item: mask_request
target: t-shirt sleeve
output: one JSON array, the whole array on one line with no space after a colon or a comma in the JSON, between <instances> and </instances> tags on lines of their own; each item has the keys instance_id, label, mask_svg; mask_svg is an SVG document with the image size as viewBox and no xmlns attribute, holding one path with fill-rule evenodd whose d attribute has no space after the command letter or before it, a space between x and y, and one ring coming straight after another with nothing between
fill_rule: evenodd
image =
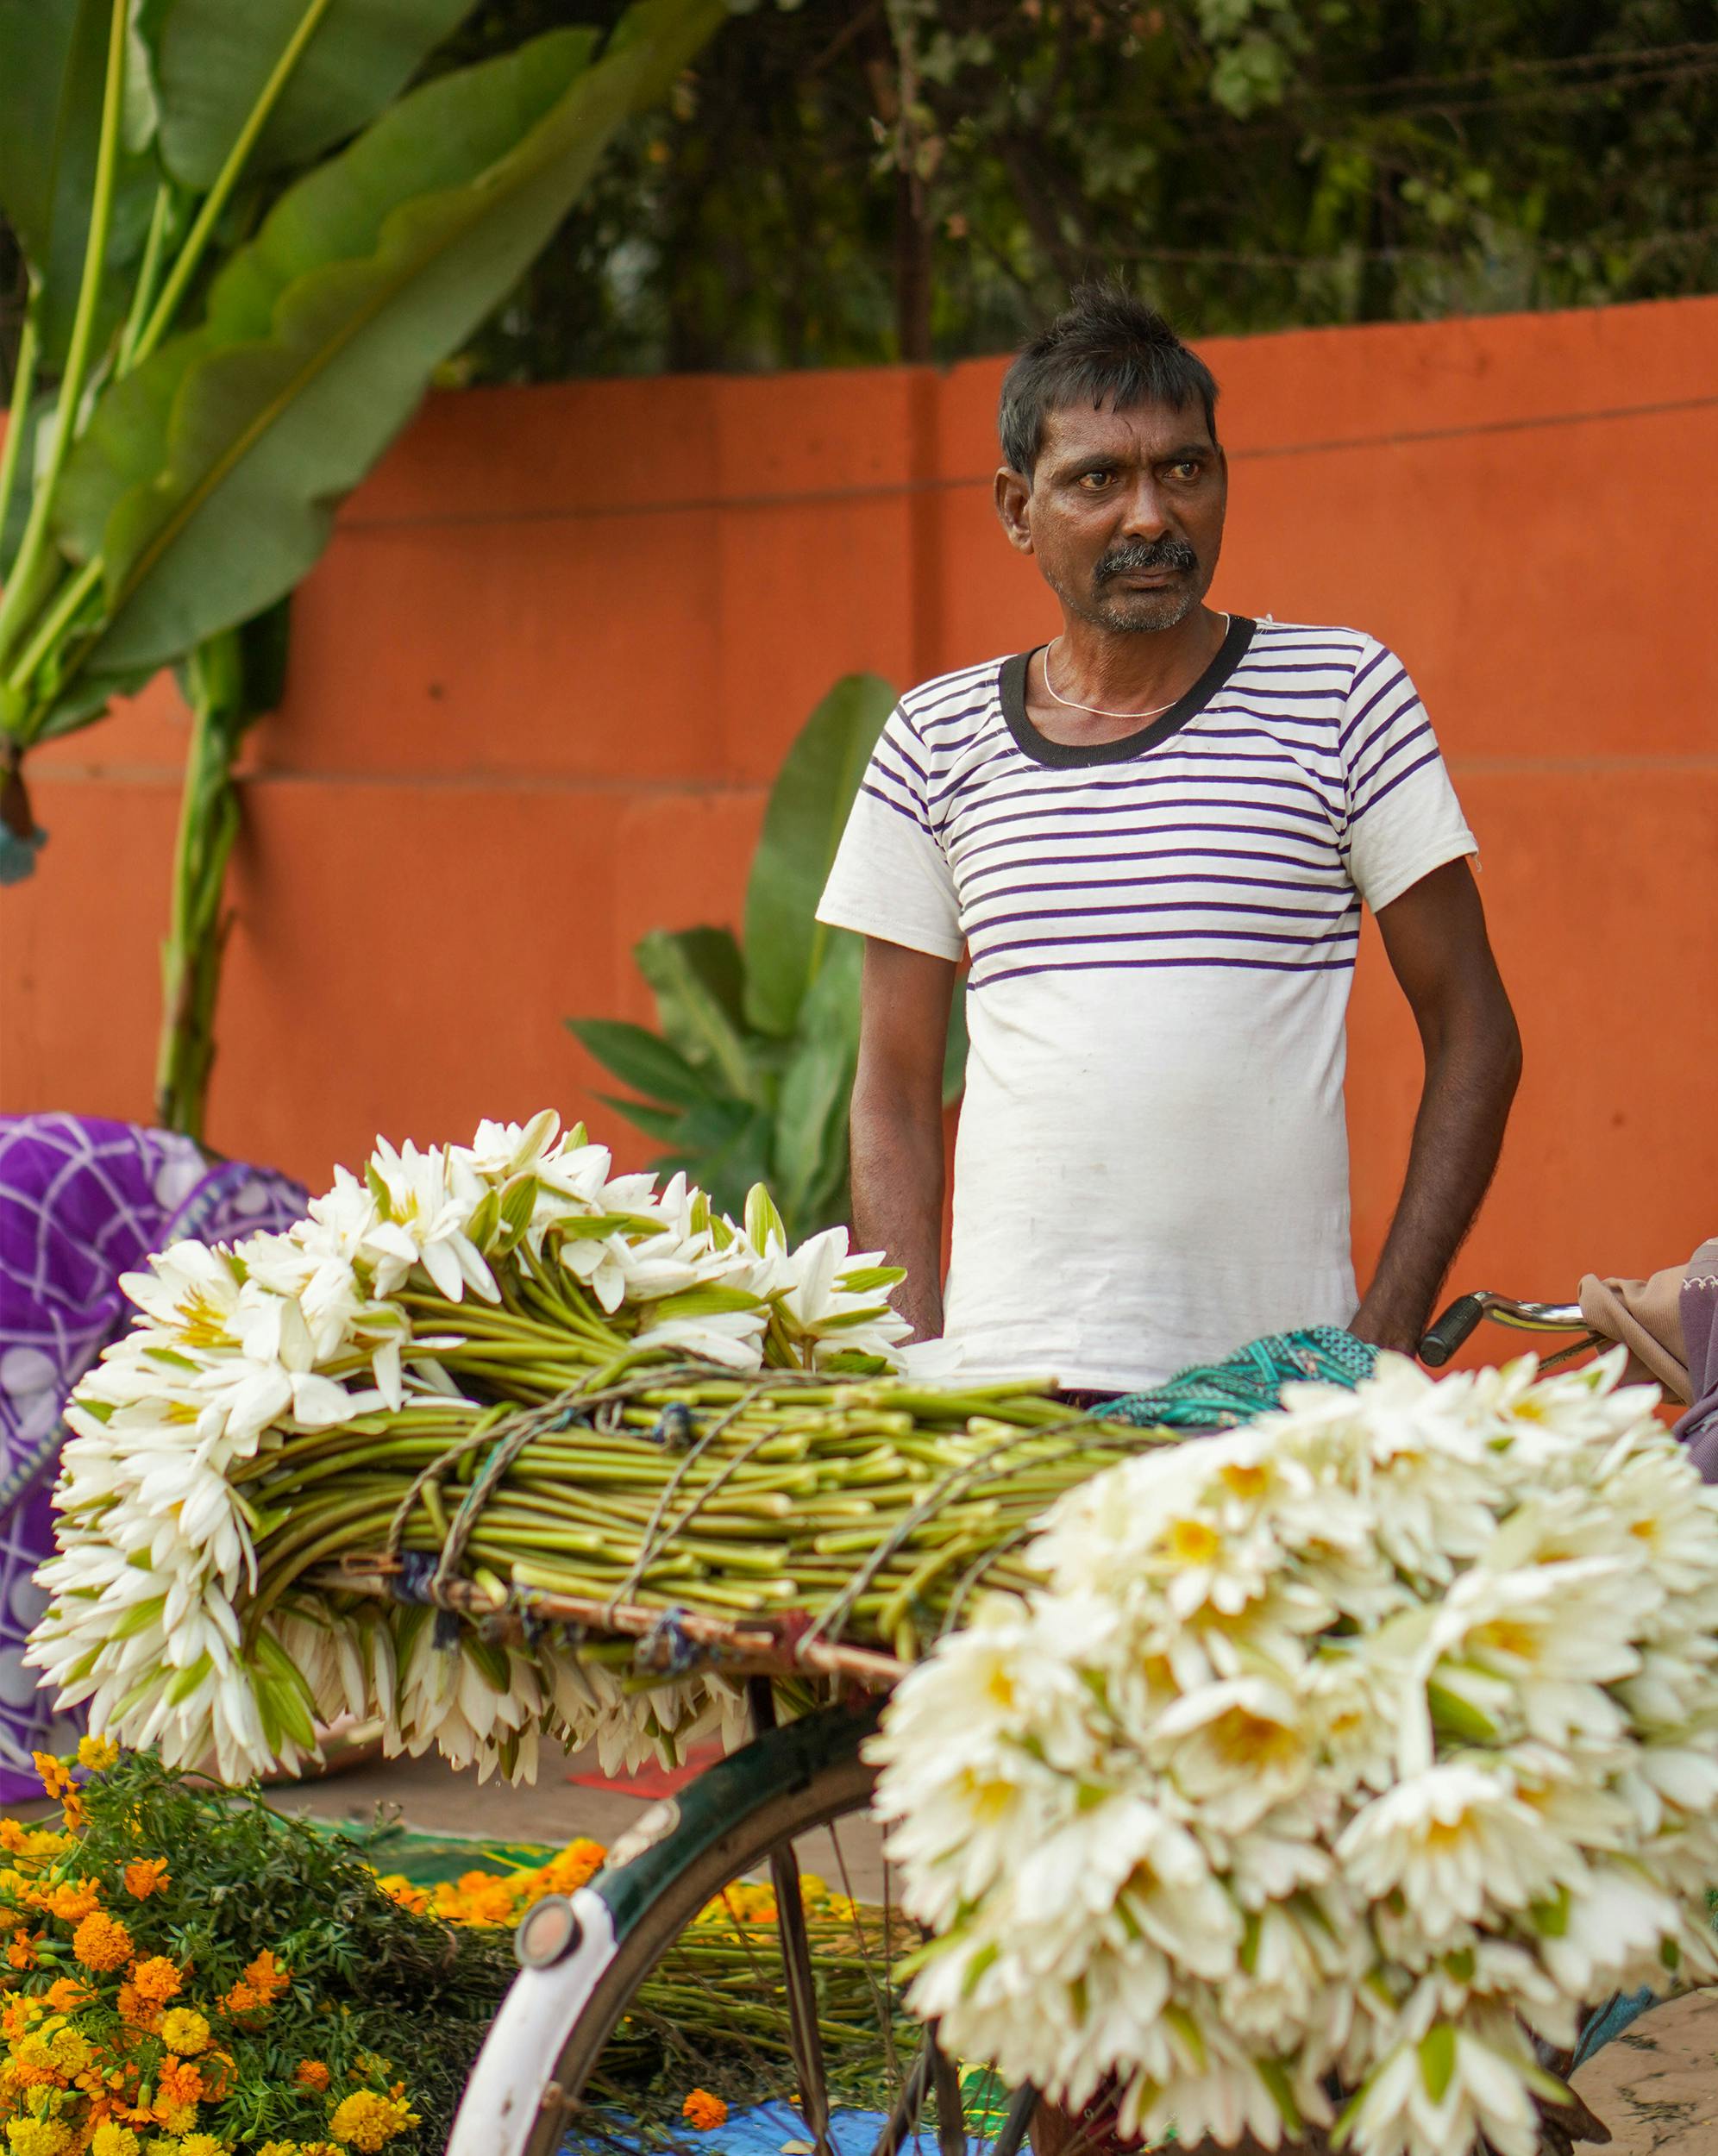
<instances>
[{"instance_id":1,"label":"t-shirt sleeve","mask_svg":"<svg viewBox=\"0 0 1718 2156\"><path fill-rule=\"evenodd\" d=\"M817 913L820 922L956 961L965 950L953 876L927 806L928 761L923 743L899 706L883 729L862 781Z\"/></svg>"},{"instance_id":2,"label":"t-shirt sleeve","mask_svg":"<svg viewBox=\"0 0 1718 2156\"><path fill-rule=\"evenodd\" d=\"M1351 881L1375 914L1438 867L1477 852L1427 716L1406 668L1389 649L1369 640L1346 697L1339 739L1348 799L1345 849Z\"/></svg>"}]
</instances>

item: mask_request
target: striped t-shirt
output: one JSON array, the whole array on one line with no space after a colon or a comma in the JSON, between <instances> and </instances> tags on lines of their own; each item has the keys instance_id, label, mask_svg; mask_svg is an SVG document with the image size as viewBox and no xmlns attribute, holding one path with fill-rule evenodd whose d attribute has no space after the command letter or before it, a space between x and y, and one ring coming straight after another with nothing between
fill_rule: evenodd
<instances>
[{"instance_id":1,"label":"striped t-shirt","mask_svg":"<svg viewBox=\"0 0 1718 2156\"><path fill-rule=\"evenodd\" d=\"M1345 1018L1363 899L1376 912L1441 864L1476 850L1420 701L1395 655L1359 631L1235 618L1207 671L1169 712L1126 738L1082 747L1050 742L1026 716L1025 654L961 670L910 692L888 721L869 765L818 911L822 921L970 965L966 1002L971 1046L956 1153L946 1330L973 1372L1053 1375L1067 1386L1129 1389L1293 1325L1345 1324L1354 1312L1343 1094Z\"/></svg>"}]
</instances>

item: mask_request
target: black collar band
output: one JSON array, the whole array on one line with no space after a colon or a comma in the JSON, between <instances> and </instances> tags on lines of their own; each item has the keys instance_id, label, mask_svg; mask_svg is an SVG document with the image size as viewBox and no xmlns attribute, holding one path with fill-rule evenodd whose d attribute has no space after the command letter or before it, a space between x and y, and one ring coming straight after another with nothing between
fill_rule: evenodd
<instances>
[{"instance_id":1,"label":"black collar band","mask_svg":"<svg viewBox=\"0 0 1718 2156\"><path fill-rule=\"evenodd\" d=\"M1058 743L1046 736L1028 717L1025 705L1026 670L1039 648L1006 659L1000 670L999 686L1004 717L1015 743L1025 755L1039 764L1063 768L1115 763L1142 756L1185 726L1218 692L1237 667L1250 645L1257 624L1251 617L1234 615L1217 653L1194 683L1169 710L1139 730L1108 741L1081 744Z\"/></svg>"}]
</instances>

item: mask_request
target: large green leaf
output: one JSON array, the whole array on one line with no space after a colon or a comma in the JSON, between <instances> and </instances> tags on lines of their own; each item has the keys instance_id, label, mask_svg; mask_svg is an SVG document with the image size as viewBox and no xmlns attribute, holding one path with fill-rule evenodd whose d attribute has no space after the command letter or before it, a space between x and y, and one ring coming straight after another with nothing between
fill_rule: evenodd
<instances>
[{"instance_id":1,"label":"large green leaf","mask_svg":"<svg viewBox=\"0 0 1718 2156\"><path fill-rule=\"evenodd\" d=\"M150 18L162 158L176 179L201 191L211 185L313 0L164 0ZM424 59L471 10L475 0L331 0L249 154L245 169L249 175L303 166L369 122L404 86Z\"/></svg>"},{"instance_id":2,"label":"large green leaf","mask_svg":"<svg viewBox=\"0 0 1718 2156\"><path fill-rule=\"evenodd\" d=\"M785 1037L793 1031L804 997L821 964L830 932L815 921L815 910L869 754L894 702L893 691L876 675L854 674L839 680L814 711L795 741L772 790L748 889L744 928L748 1015L757 1028Z\"/></svg>"},{"instance_id":3,"label":"large green leaf","mask_svg":"<svg viewBox=\"0 0 1718 2156\"><path fill-rule=\"evenodd\" d=\"M767 1176L770 1124L766 1112L729 1100L711 1100L687 1114L676 1135L679 1150L654 1164L668 1173L680 1169L706 1191L719 1210L738 1219L743 1211L747 1191Z\"/></svg>"},{"instance_id":4,"label":"large green leaf","mask_svg":"<svg viewBox=\"0 0 1718 2156\"><path fill-rule=\"evenodd\" d=\"M44 366L52 373L64 356L78 300L91 209L112 0L0 0L0 211L11 226L41 287L37 319ZM149 159L127 154L118 162L114 222L107 255L110 270L135 259L153 191ZM116 320L124 297L116 288L106 295L97 326ZM139 128L128 127L128 141L137 149ZM135 85L147 100L147 83Z\"/></svg>"},{"instance_id":5,"label":"large green leaf","mask_svg":"<svg viewBox=\"0 0 1718 2156\"><path fill-rule=\"evenodd\" d=\"M60 506L61 542L75 560L103 556L110 621L91 658L100 667L169 660L212 632L260 611L300 580L325 545L335 507L411 415L435 366L463 342L548 241L629 112L664 90L724 16L723 0L643 0L623 50L592 66L589 32L553 31L512 54L433 80L400 100L347 149L291 188L216 280L204 326L170 343L102 398L68 467Z\"/></svg>"},{"instance_id":6,"label":"large green leaf","mask_svg":"<svg viewBox=\"0 0 1718 2156\"><path fill-rule=\"evenodd\" d=\"M782 1075L775 1129L773 1188L795 1240L846 1217L849 1171L847 1117L858 1051L862 943L856 935L834 931L822 966L805 1000L795 1050Z\"/></svg>"},{"instance_id":7,"label":"large green leaf","mask_svg":"<svg viewBox=\"0 0 1718 2156\"><path fill-rule=\"evenodd\" d=\"M568 1018L565 1024L584 1047L623 1082L651 1099L685 1109L704 1103L711 1098L712 1087L671 1045L644 1028L622 1021L592 1018Z\"/></svg>"},{"instance_id":8,"label":"large green leaf","mask_svg":"<svg viewBox=\"0 0 1718 2156\"><path fill-rule=\"evenodd\" d=\"M743 967L737 943L725 928L700 927L680 931L654 931L641 939L633 950L639 971L655 994L661 1031L692 1066L717 1076L724 1090L739 1099L757 1100L760 1078L748 1051L743 1014Z\"/></svg>"}]
</instances>

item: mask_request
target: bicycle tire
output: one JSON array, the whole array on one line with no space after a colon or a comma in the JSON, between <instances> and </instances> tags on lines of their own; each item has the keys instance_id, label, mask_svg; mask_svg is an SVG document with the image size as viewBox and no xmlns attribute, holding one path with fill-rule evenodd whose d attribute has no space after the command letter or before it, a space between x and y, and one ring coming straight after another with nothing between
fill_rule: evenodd
<instances>
[{"instance_id":1,"label":"bicycle tire","mask_svg":"<svg viewBox=\"0 0 1718 2156\"><path fill-rule=\"evenodd\" d=\"M772 1730L705 1771L679 1796L651 1808L616 1846L608 1869L570 1899L579 1935L563 1959L547 1968L522 1968L474 2064L446 2156L555 2156L581 2088L640 1984L704 1905L730 1880L763 1863L775 1846L868 1808L876 1774L859 1756L876 1714L836 1706Z\"/></svg>"}]
</instances>

